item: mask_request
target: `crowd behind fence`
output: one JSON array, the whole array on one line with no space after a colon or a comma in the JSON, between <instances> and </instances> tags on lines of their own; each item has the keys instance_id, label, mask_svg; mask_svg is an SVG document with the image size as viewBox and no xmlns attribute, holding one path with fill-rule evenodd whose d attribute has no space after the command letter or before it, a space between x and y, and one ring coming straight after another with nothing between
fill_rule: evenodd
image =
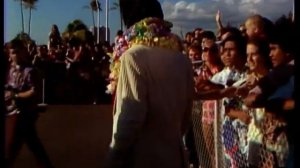
<instances>
[{"instance_id":1,"label":"crowd behind fence","mask_svg":"<svg viewBox=\"0 0 300 168\"><path fill-rule=\"evenodd\" d=\"M51 104L102 104L102 103L106 104L111 102L111 95L105 93L106 89L107 81L105 76L103 76L103 71L105 71L103 64L97 63L92 64L86 68L76 63L72 64L68 69L67 64L63 63L51 62L45 62L43 66L38 68L39 72L43 75L42 86L44 91L40 100L44 103Z\"/></svg>"},{"instance_id":2,"label":"crowd behind fence","mask_svg":"<svg viewBox=\"0 0 300 168\"><path fill-rule=\"evenodd\" d=\"M255 152L258 152L248 156L246 151L241 151L241 146L248 144L237 144L240 146L236 148L232 147L237 150L231 151L233 155L235 152L235 163L229 158L225 156L231 153L225 147L227 141L232 141L233 135L237 131L233 126L232 129L224 130L224 125L226 124L226 120L224 120L224 109L223 100L217 100L215 107L214 116L215 116L212 127L208 133L211 138L208 140L203 138L205 133L203 128L205 124L201 121L202 115L202 110L200 107L203 101L194 101L193 106L192 121L194 132L195 145L199 162L199 167L202 168L245 168L249 167L248 160L255 160L255 158L258 163L260 159L265 161L266 165L260 165L260 167L272 167L271 165L275 158L272 156L276 155L275 153L270 155L262 150ZM227 136L221 136L226 132ZM243 136L238 137L243 139ZM213 147L211 149L211 143ZM251 143L247 145L252 145Z\"/></svg>"},{"instance_id":3,"label":"crowd behind fence","mask_svg":"<svg viewBox=\"0 0 300 168\"><path fill-rule=\"evenodd\" d=\"M43 54L38 50L46 46L38 46L36 52L30 53L33 60L33 65L39 72L42 78L41 83L43 90L40 101L47 104L95 104L112 103L112 95L106 93L110 69L110 58L107 54L113 51L107 46L91 45L82 43L74 41L56 48L50 48L49 52ZM275 156L277 151L285 154L285 150L290 149L279 141L287 142L285 137L278 137L277 143L282 149L277 146L272 146L271 142L263 142L262 145L270 145L256 148L260 148L269 149L268 153L263 150L253 151L251 156L244 152L250 147L255 150L255 144L238 144L248 142L242 139L251 132L247 133L248 127L235 120L226 119L224 102L221 100L215 100L214 106L212 123L208 127L207 122L203 123L203 100L194 101L192 115L192 124L194 144L196 150L196 154L201 168L240 168L249 167L248 161L262 160L267 165L261 165L258 167L268 167L268 162L272 162L278 164ZM201 56L204 54L216 54L218 59L221 55L221 50L223 46L217 46L213 32L203 31L198 30L194 32L195 37L188 37L192 34L187 33L184 42L189 45L186 46L184 53L190 57L194 63L202 65L204 61ZM282 124L274 119L266 116L263 122L262 127L264 139L261 141L270 141L268 133L275 134L273 128L283 128ZM209 40L213 41L211 46L201 46L205 43L203 39ZM211 33L214 38L208 39ZM224 65L217 67L222 69ZM204 36L200 38L197 34ZM226 41L225 37L222 42ZM195 69L200 68L195 66Z\"/></svg>"}]
</instances>

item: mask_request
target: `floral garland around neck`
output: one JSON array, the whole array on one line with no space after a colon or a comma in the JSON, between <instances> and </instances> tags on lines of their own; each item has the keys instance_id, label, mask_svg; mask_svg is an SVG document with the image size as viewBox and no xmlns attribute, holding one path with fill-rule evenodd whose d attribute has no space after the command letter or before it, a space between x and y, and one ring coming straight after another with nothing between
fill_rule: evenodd
<instances>
[{"instance_id":1,"label":"floral garland around neck","mask_svg":"<svg viewBox=\"0 0 300 168\"><path fill-rule=\"evenodd\" d=\"M138 22L125 31L123 36L117 37L115 44L114 51L111 56L110 63L110 67L109 84L105 93L114 94L116 89L120 66L120 58L125 51L133 46L138 44L147 46L152 47L159 47L174 50L181 52L183 51L182 43L179 37L171 33L169 29L173 26L170 22L157 18L150 17L142 20Z\"/></svg>"}]
</instances>

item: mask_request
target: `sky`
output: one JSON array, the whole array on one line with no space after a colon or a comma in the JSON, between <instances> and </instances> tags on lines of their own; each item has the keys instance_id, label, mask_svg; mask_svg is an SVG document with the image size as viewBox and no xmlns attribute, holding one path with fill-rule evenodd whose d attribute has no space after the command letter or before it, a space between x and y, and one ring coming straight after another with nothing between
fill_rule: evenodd
<instances>
[{"instance_id":1,"label":"sky","mask_svg":"<svg viewBox=\"0 0 300 168\"><path fill-rule=\"evenodd\" d=\"M189 31L193 31L197 26L209 30L216 31L215 14L219 9L221 13L221 18L223 25L227 25L228 22L233 26L237 26L244 22L247 16L256 13L274 21L281 16L293 11L293 6L294 0L184 0L159 0L162 6L165 20L167 20L173 23L172 31L180 36ZM58 26L60 33L64 32L69 23L76 19L80 19L83 23L89 27L93 25L91 10L84 7L89 5L90 0L38 0L36 7L32 12L31 30L30 37L39 44L46 44L48 39L48 35L53 24ZM21 15L19 2L15 0L4 0L4 42L7 42L15 37L22 30L21 25ZM108 23L110 31L111 42L120 27L120 18L119 9L109 11ZM102 12L100 12L100 25L105 26L105 0L99 0L102 7ZM25 32L28 32L28 22L29 10L24 8L24 14ZM118 2L118 0L107 0L109 3L109 8L113 6L113 2Z\"/></svg>"}]
</instances>

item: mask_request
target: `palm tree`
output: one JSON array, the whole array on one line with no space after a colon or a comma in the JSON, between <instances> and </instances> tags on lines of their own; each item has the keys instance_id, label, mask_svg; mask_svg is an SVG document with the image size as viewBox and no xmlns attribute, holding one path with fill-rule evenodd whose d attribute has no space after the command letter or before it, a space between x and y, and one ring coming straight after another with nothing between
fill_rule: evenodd
<instances>
[{"instance_id":1,"label":"palm tree","mask_svg":"<svg viewBox=\"0 0 300 168\"><path fill-rule=\"evenodd\" d=\"M77 19L69 23L65 29L65 30L62 34L62 38L64 42L68 42L73 39L75 39L79 40L83 42L94 42L92 34L88 29L88 28L81 20Z\"/></svg>"},{"instance_id":2,"label":"palm tree","mask_svg":"<svg viewBox=\"0 0 300 168\"><path fill-rule=\"evenodd\" d=\"M38 0L22 0L24 3L25 8L29 9L29 19L28 30L28 34L30 37L31 23L32 9L36 9L35 3L36 4Z\"/></svg>"},{"instance_id":3,"label":"palm tree","mask_svg":"<svg viewBox=\"0 0 300 168\"><path fill-rule=\"evenodd\" d=\"M97 43L99 43L99 36L100 20L100 11L102 11L100 2L97 0L91 0L90 5L90 6L92 10L93 11L97 11Z\"/></svg>"},{"instance_id":4,"label":"palm tree","mask_svg":"<svg viewBox=\"0 0 300 168\"><path fill-rule=\"evenodd\" d=\"M21 17L22 33L25 31L24 30L24 21L23 8L23 0L16 0L14 1L19 1L20 3Z\"/></svg>"},{"instance_id":5,"label":"palm tree","mask_svg":"<svg viewBox=\"0 0 300 168\"><path fill-rule=\"evenodd\" d=\"M93 23L93 27L96 27L95 22L94 12L89 5L86 5L82 7L86 9L91 9L91 14Z\"/></svg>"},{"instance_id":6,"label":"palm tree","mask_svg":"<svg viewBox=\"0 0 300 168\"><path fill-rule=\"evenodd\" d=\"M115 10L119 8L119 6L120 8L119 3L115 2L113 2L113 7L110 8L110 10ZM122 31L123 29L123 22L121 13L119 10L120 18L120 25Z\"/></svg>"},{"instance_id":7,"label":"palm tree","mask_svg":"<svg viewBox=\"0 0 300 168\"><path fill-rule=\"evenodd\" d=\"M82 7L85 9L90 9L91 10L91 14L93 23L93 26L96 27L95 20L94 12L97 12L98 10L97 5L95 0L92 0L89 5L86 5ZM100 4L98 4L100 8L100 11L102 11Z\"/></svg>"}]
</instances>

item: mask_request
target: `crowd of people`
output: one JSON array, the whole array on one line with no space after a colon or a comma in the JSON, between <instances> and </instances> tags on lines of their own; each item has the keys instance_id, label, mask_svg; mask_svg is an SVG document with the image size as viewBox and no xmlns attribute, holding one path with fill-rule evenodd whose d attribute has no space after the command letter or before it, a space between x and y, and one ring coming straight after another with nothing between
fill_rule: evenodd
<instances>
[{"instance_id":1,"label":"crowd of people","mask_svg":"<svg viewBox=\"0 0 300 168\"><path fill-rule=\"evenodd\" d=\"M28 56L31 63L38 71L44 82L39 85L43 85L44 95L40 99L41 102L51 104L89 104L110 103L111 99L110 95L105 93L107 80L109 72L109 62L110 58L107 53L111 53L112 47L106 43L94 44L75 38L67 41L63 41L58 29L56 25L53 25L49 34L49 40L48 44L36 45L33 41L29 42L25 42L26 47L28 47ZM9 43L7 43L4 49L8 60L10 59L8 51L9 49Z\"/></svg>"},{"instance_id":2,"label":"crowd of people","mask_svg":"<svg viewBox=\"0 0 300 168\"><path fill-rule=\"evenodd\" d=\"M222 142L225 158L225 167L292 167L292 159L294 147L294 130L295 124L292 119L294 115L294 57L296 53L295 43L291 41L295 35L295 26L292 19L284 16L273 22L258 14L249 16L239 28L231 27L223 27L219 17L221 13L217 12L216 19L219 29L217 36L213 32L198 28L193 32L187 33L185 37L185 52L193 62L196 96L195 100L200 100L200 103L194 102L194 112L201 111L192 116L193 124L190 128L192 135L186 137L192 153L196 153L199 157L190 157L190 161L196 167L214 167L215 163L214 145L213 123L216 119L215 115L221 112L222 124ZM206 144L200 151L194 152L198 142ZM203 159L203 154L208 156L208 161ZM222 108L215 108L221 101ZM197 134L201 134L201 137L193 137Z\"/></svg>"},{"instance_id":3,"label":"crowd of people","mask_svg":"<svg viewBox=\"0 0 300 168\"><path fill-rule=\"evenodd\" d=\"M114 103L112 139L107 159L106 167L163 167L176 168L189 166L211 168L217 167L215 154L214 132L220 131L223 164L218 167L243 168L259 168L270 167L290 168L294 167L295 124L293 119L295 115L294 106L295 102L294 85L294 58L296 54L294 20L283 15L274 22L258 14L249 16L240 27L222 26L220 11L216 13L217 33L199 28L187 33L183 40L171 32L172 23L165 21L160 4L157 0L129 0L120 0L120 10L127 30L118 32L113 45L88 43L75 39L66 42L61 39L57 26L53 25L47 45L36 46L33 42L25 46L21 40L15 39L6 45L4 49L9 63L5 88L6 118L10 119L17 115L19 119L11 130L16 130L17 140L10 135L6 135L6 150L8 165L12 164L21 143L22 136L29 136L25 140L36 156L38 163L46 167L52 167L47 155L38 139L33 125L37 118L38 109L36 105L40 102L55 103L87 103ZM220 130L214 130L215 117L220 115L221 125ZM198 146L205 146L199 150Z\"/></svg>"}]
</instances>

